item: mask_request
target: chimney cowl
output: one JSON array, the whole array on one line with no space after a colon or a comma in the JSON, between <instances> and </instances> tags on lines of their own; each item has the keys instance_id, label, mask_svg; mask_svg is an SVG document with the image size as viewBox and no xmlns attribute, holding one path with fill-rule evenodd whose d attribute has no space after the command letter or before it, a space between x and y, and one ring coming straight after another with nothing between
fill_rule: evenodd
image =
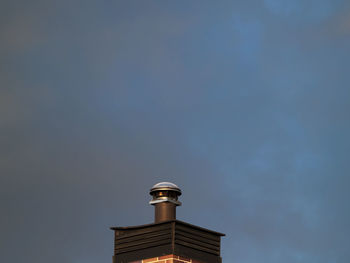
<instances>
[{"instance_id":1,"label":"chimney cowl","mask_svg":"<svg viewBox=\"0 0 350 263\"><path fill-rule=\"evenodd\" d=\"M182 194L181 189L176 185L172 183L168 182L161 182L154 185L150 190L150 195L154 198L148 203L155 206L155 222L157 223L170 220L176 220L176 207L181 206L181 202L177 198Z\"/></svg>"},{"instance_id":2,"label":"chimney cowl","mask_svg":"<svg viewBox=\"0 0 350 263\"><path fill-rule=\"evenodd\" d=\"M180 196L181 194L181 190L176 184L169 182L161 182L156 184L151 188L150 193L152 193L153 191L160 190L173 190L179 192Z\"/></svg>"},{"instance_id":3,"label":"chimney cowl","mask_svg":"<svg viewBox=\"0 0 350 263\"><path fill-rule=\"evenodd\" d=\"M168 202L173 203L177 206L181 206L181 202L179 200L178 202L178 197L182 194L181 190L178 186L173 183L169 182L161 182L156 184L150 189L150 195L154 196L153 197L151 201L149 202L152 206L153 205L164 202Z\"/></svg>"}]
</instances>

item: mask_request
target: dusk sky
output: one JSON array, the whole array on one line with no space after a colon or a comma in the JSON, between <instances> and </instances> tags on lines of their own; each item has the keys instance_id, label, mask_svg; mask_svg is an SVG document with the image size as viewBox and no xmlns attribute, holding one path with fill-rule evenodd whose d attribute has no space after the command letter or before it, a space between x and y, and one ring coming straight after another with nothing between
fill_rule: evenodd
<instances>
[{"instance_id":1,"label":"dusk sky","mask_svg":"<svg viewBox=\"0 0 350 263\"><path fill-rule=\"evenodd\" d=\"M326 0L193 1L189 0L134 1L46 0L2 0L0 12L0 263L112 263L114 235L108 227L139 225L153 222L154 208L148 205L150 188L158 181L171 181L182 189L182 206L177 209L177 219L227 234L222 240L223 263L350 263L350 139L350 1Z\"/></svg>"}]
</instances>

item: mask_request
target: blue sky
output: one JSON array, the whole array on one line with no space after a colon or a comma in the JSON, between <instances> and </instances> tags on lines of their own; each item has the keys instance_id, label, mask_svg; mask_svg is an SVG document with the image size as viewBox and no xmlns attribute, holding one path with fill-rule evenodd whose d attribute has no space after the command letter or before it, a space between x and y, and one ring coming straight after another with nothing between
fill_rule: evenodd
<instances>
[{"instance_id":1,"label":"blue sky","mask_svg":"<svg viewBox=\"0 0 350 263\"><path fill-rule=\"evenodd\" d=\"M113 239L109 226L126 226L153 222L153 208L147 205L149 187L160 181L172 181L181 187L183 206L178 209L178 219L228 234L222 242L223 262L267 263L284 262L347 263L350 259L349 245L350 227L349 191L350 75L350 6L347 1L313 0L213 1L19 1L4 1L0 12L1 56L0 79L0 194L1 213L0 262L111 262Z\"/></svg>"}]
</instances>

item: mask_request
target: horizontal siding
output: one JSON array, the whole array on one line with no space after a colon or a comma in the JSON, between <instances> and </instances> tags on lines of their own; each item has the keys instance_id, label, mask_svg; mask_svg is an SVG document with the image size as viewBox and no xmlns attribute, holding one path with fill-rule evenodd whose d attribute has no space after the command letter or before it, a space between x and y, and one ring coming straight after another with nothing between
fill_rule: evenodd
<instances>
[{"instance_id":1,"label":"horizontal siding","mask_svg":"<svg viewBox=\"0 0 350 263\"><path fill-rule=\"evenodd\" d=\"M140 250L143 249L155 247L163 245L166 245L171 243L171 238L164 238L166 239L151 240L153 241L148 240L148 241L141 244L137 244L126 247L120 248L116 247L115 252L116 255L122 253Z\"/></svg>"},{"instance_id":2,"label":"horizontal siding","mask_svg":"<svg viewBox=\"0 0 350 263\"><path fill-rule=\"evenodd\" d=\"M200 230L188 227L188 226L176 224L176 228L175 231L183 231L197 236L202 237L209 240L220 242L220 236L215 235L211 233L210 233Z\"/></svg>"},{"instance_id":3,"label":"horizontal siding","mask_svg":"<svg viewBox=\"0 0 350 263\"><path fill-rule=\"evenodd\" d=\"M220 255L220 253L214 250L206 248L202 246L195 244L192 242L188 242L177 239L176 241L175 239L175 244L177 244L194 249L200 251L201 251L218 256Z\"/></svg>"},{"instance_id":4,"label":"horizontal siding","mask_svg":"<svg viewBox=\"0 0 350 263\"><path fill-rule=\"evenodd\" d=\"M130 252L142 249L145 249L154 247L169 244L171 244L172 237L171 232L171 225L159 225L161 226L156 226L143 229L131 230L120 230L116 231L115 240L115 255L122 253Z\"/></svg>"},{"instance_id":5,"label":"horizontal siding","mask_svg":"<svg viewBox=\"0 0 350 263\"><path fill-rule=\"evenodd\" d=\"M122 244L136 241L161 236L165 235L169 235L171 234L170 230L166 229L164 230L154 231L154 232L142 234L130 236L122 238L116 238L115 242L117 245L121 245Z\"/></svg>"},{"instance_id":6,"label":"horizontal siding","mask_svg":"<svg viewBox=\"0 0 350 263\"><path fill-rule=\"evenodd\" d=\"M206 243L215 247L220 247L220 241L215 241L208 238L205 238L201 236L191 233L181 230L177 230L176 233L176 235L179 235L193 239L198 240L198 241Z\"/></svg>"},{"instance_id":7,"label":"horizontal siding","mask_svg":"<svg viewBox=\"0 0 350 263\"><path fill-rule=\"evenodd\" d=\"M115 238L118 240L130 237L141 235L143 235L147 233L151 233L163 230L166 230L171 231L171 226L170 224L166 224L164 225L159 225L136 230L132 229L128 230L116 230L115 233Z\"/></svg>"},{"instance_id":8,"label":"horizontal siding","mask_svg":"<svg viewBox=\"0 0 350 263\"><path fill-rule=\"evenodd\" d=\"M169 223L150 225L144 227L119 229L115 229L115 242L114 253L118 259L125 258L142 255L148 252L153 255L153 253L157 255L161 254L165 251L169 254L176 252L191 255L193 254L194 258L200 258L201 256L211 258L212 262L217 262L220 258L220 240L222 234L210 231L184 223L178 222L169 222Z\"/></svg>"},{"instance_id":9,"label":"horizontal siding","mask_svg":"<svg viewBox=\"0 0 350 263\"><path fill-rule=\"evenodd\" d=\"M213 245L206 243L208 242L203 242L199 240L194 236L190 237L181 235L182 234L177 233L175 237L175 240L181 240L183 241L192 243L196 245L201 246L208 249L219 252L221 247Z\"/></svg>"},{"instance_id":10,"label":"horizontal siding","mask_svg":"<svg viewBox=\"0 0 350 263\"><path fill-rule=\"evenodd\" d=\"M219 256L220 254L220 237L211 233L206 232L198 229L194 229L184 225L179 225L177 224L175 228L175 244L177 244L208 253Z\"/></svg>"}]
</instances>

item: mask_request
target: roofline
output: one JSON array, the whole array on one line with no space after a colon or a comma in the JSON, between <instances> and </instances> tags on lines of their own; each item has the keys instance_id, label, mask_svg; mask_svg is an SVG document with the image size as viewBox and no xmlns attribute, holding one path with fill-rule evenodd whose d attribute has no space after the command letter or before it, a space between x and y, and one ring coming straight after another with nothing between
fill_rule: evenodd
<instances>
[{"instance_id":1,"label":"roofline","mask_svg":"<svg viewBox=\"0 0 350 263\"><path fill-rule=\"evenodd\" d=\"M174 222L180 224L184 225L200 230L214 234L220 236L225 236L225 234L218 232L214 231L201 227L185 222L178 220L170 220L166 221L163 221L163 222L147 224L135 226L121 227L110 227L111 230L121 230L138 229L152 226L170 223Z\"/></svg>"}]
</instances>

